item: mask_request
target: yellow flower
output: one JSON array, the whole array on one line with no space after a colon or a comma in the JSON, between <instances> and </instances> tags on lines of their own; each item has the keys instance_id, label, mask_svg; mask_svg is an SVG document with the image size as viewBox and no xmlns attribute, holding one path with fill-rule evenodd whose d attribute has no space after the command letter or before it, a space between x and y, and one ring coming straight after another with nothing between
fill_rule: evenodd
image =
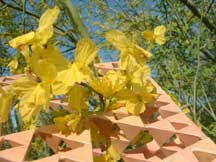
<instances>
[{"instance_id":1,"label":"yellow flower","mask_svg":"<svg viewBox=\"0 0 216 162\"><path fill-rule=\"evenodd\" d=\"M113 96L116 92L120 91L127 83L127 77L119 72L114 71L110 71L104 75L102 79L95 78L90 81L90 86L96 91L104 96L108 98Z\"/></svg>"},{"instance_id":2,"label":"yellow flower","mask_svg":"<svg viewBox=\"0 0 216 162\"><path fill-rule=\"evenodd\" d=\"M159 26L157 26L154 30L153 32L148 30L142 32L142 36L147 40L151 42L154 42L154 40L157 44L162 45L166 42L165 34L166 30L165 26L161 25Z\"/></svg>"},{"instance_id":3,"label":"yellow flower","mask_svg":"<svg viewBox=\"0 0 216 162\"><path fill-rule=\"evenodd\" d=\"M149 52L145 50L136 44L132 42L130 42L122 32L115 30L114 30L107 32L106 35L107 40L114 45L117 49L121 51L120 62L120 66L123 71L126 67L127 62L126 64L125 62L130 58L127 57L132 56L136 59L136 61L140 63L144 63L149 60L152 56L153 55Z\"/></svg>"},{"instance_id":4,"label":"yellow flower","mask_svg":"<svg viewBox=\"0 0 216 162\"><path fill-rule=\"evenodd\" d=\"M151 87L152 87L152 86L147 78L150 76L150 69L147 65L145 66L140 67L130 75L131 85L133 86L133 90L136 91L142 91L144 87L144 89L148 88L148 86Z\"/></svg>"},{"instance_id":5,"label":"yellow flower","mask_svg":"<svg viewBox=\"0 0 216 162\"><path fill-rule=\"evenodd\" d=\"M125 61L124 59L124 66L127 68L125 68L127 76L127 77L132 79L133 78L137 78L133 75L136 75L138 78L138 74L141 74L142 72L142 76L146 76L144 77L150 76L151 71L150 70L149 66L145 64L144 65L140 65L136 60L134 57L130 56L129 55Z\"/></svg>"},{"instance_id":6,"label":"yellow flower","mask_svg":"<svg viewBox=\"0 0 216 162\"><path fill-rule=\"evenodd\" d=\"M79 112L81 112L82 109L84 109L88 110L88 101L89 93L88 89L87 89L84 87L80 85L77 84L73 86L70 90L68 94L68 99L69 107L74 109L78 111Z\"/></svg>"},{"instance_id":7,"label":"yellow flower","mask_svg":"<svg viewBox=\"0 0 216 162\"><path fill-rule=\"evenodd\" d=\"M49 86L46 85L41 83L38 83L27 99L26 98L25 102L34 104L34 105L38 106L42 106L47 110L49 108L50 92L49 94L50 89Z\"/></svg>"},{"instance_id":8,"label":"yellow flower","mask_svg":"<svg viewBox=\"0 0 216 162\"><path fill-rule=\"evenodd\" d=\"M188 45L190 44L190 41L187 39L185 43Z\"/></svg>"},{"instance_id":9,"label":"yellow flower","mask_svg":"<svg viewBox=\"0 0 216 162\"><path fill-rule=\"evenodd\" d=\"M36 32L30 32L21 36L19 36L10 41L9 43L13 48L17 48L18 49L22 46L27 46L34 43L39 43L43 45L47 43L48 39L52 37L53 33L53 25L57 18L59 13L59 9L56 5L54 8L46 10L46 11L41 17L39 21L39 26Z\"/></svg>"},{"instance_id":10,"label":"yellow flower","mask_svg":"<svg viewBox=\"0 0 216 162\"><path fill-rule=\"evenodd\" d=\"M95 162L116 162L120 160L121 158L121 157L117 150L111 145L110 145L107 150L106 152L107 153L99 156L95 156L94 159Z\"/></svg>"},{"instance_id":11,"label":"yellow flower","mask_svg":"<svg viewBox=\"0 0 216 162\"><path fill-rule=\"evenodd\" d=\"M55 78L57 74L57 72L56 68L53 64L49 62L45 59L41 59L38 55L33 55L31 59L31 68L34 73L42 80L40 81L51 83Z\"/></svg>"},{"instance_id":12,"label":"yellow flower","mask_svg":"<svg viewBox=\"0 0 216 162\"><path fill-rule=\"evenodd\" d=\"M71 133L71 131L74 132L79 133L83 131L84 129L84 121L81 115L82 114L68 114L70 115L66 115L62 117L58 117L54 118L54 120L55 124L60 131L64 134L66 134L66 135Z\"/></svg>"},{"instance_id":13,"label":"yellow flower","mask_svg":"<svg viewBox=\"0 0 216 162\"><path fill-rule=\"evenodd\" d=\"M58 73L54 83L53 84L53 91L55 95L59 95L62 94L67 93L70 88L74 86L75 83L81 83L82 81L86 81L90 79L91 77L91 73L89 68L88 65L92 63L94 59L97 55L98 50L96 46L90 39L86 38L85 38L79 41L75 52L75 59L74 63L70 65L70 67L66 69L59 72Z\"/></svg>"},{"instance_id":14,"label":"yellow flower","mask_svg":"<svg viewBox=\"0 0 216 162\"><path fill-rule=\"evenodd\" d=\"M120 155L115 148L111 145L110 145L107 150L105 157L105 161L108 162L116 162L120 160L121 159Z\"/></svg>"},{"instance_id":15,"label":"yellow flower","mask_svg":"<svg viewBox=\"0 0 216 162\"><path fill-rule=\"evenodd\" d=\"M15 48L21 52L24 56L26 60L27 64L29 61L29 56L30 58L29 51L29 47L27 46L32 45L32 46L36 45L40 45L42 46L48 43L46 42L52 37L53 33L53 25L58 16L59 12L59 9L56 5L54 8L50 9L47 10L41 17L39 21L39 26L36 32L31 31L31 32L25 34L17 37L10 41L9 40L9 45L14 48Z\"/></svg>"},{"instance_id":16,"label":"yellow flower","mask_svg":"<svg viewBox=\"0 0 216 162\"><path fill-rule=\"evenodd\" d=\"M36 41L37 41L44 45L45 44L46 44L48 40L52 37L53 33L53 25L56 20L58 17L60 11L58 7L56 5L54 8L46 10L45 14L44 12L43 14L40 18L39 22L39 26L37 30L36 31L35 35L36 37Z\"/></svg>"},{"instance_id":17,"label":"yellow flower","mask_svg":"<svg viewBox=\"0 0 216 162\"><path fill-rule=\"evenodd\" d=\"M136 92L132 90L126 89L121 90L117 95L118 100L124 100L126 104L126 107L129 113L135 115L139 115L139 114L144 112L146 108L146 104L152 102L156 100L157 95L154 92L153 93L149 87L145 89L143 89L140 91ZM147 84L146 86L148 86Z\"/></svg>"},{"instance_id":18,"label":"yellow flower","mask_svg":"<svg viewBox=\"0 0 216 162\"><path fill-rule=\"evenodd\" d=\"M41 83L37 83L34 79L26 77L23 77L15 82L11 87L14 92L15 92L17 96L20 101L18 105L19 110L24 121L25 122L27 122L32 119L30 118L36 117L39 113L41 109L48 110L50 102L50 97L51 99L50 92L50 85L46 83L47 84Z\"/></svg>"},{"instance_id":19,"label":"yellow flower","mask_svg":"<svg viewBox=\"0 0 216 162\"><path fill-rule=\"evenodd\" d=\"M0 122L6 122L8 119L9 114L12 104L12 95L5 91L1 86L0 84Z\"/></svg>"},{"instance_id":20,"label":"yellow flower","mask_svg":"<svg viewBox=\"0 0 216 162\"><path fill-rule=\"evenodd\" d=\"M27 125L28 127L29 122L30 124L32 120L33 122L38 116L38 115L40 112L42 108L43 107L37 106L35 104L23 102L22 101L20 102L16 105L17 110L18 109L23 121L26 127ZM32 124L31 126L33 126Z\"/></svg>"},{"instance_id":21,"label":"yellow flower","mask_svg":"<svg viewBox=\"0 0 216 162\"><path fill-rule=\"evenodd\" d=\"M92 40L88 38L83 38L85 39L80 40L77 45L75 52L75 56L73 57L75 57L74 61L79 68L85 67L92 63L96 56L97 56L98 50L98 49Z\"/></svg>"},{"instance_id":22,"label":"yellow flower","mask_svg":"<svg viewBox=\"0 0 216 162\"><path fill-rule=\"evenodd\" d=\"M35 32L31 32L27 33L23 35L17 37L10 41L9 42L9 43L11 47L19 49L21 47L25 45L25 46L27 45L31 45L29 44L33 43L35 36Z\"/></svg>"},{"instance_id":23,"label":"yellow flower","mask_svg":"<svg viewBox=\"0 0 216 162\"><path fill-rule=\"evenodd\" d=\"M15 91L17 96L19 97L26 98L24 97L29 97L29 95L34 89L37 85L36 78L32 77L32 78L27 77L23 77L19 79L11 85L11 88Z\"/></svg>"},{"instance_id":24,"label":"yellow flower","mask_svg":"<svg viewBox=\"0 0 216 162\"><path fill-rule=\"evenodd\" d=\"M33 49L32 57L30 59L29 64L33 73L37 75L43 82L47 82L52 83L54 80L57 74L57 72L67 69L69 67L70 63L61 53L54 45L49 44L48 43L47 48L43 48L40 46L34 46Z\"/></svg>"},{"instance_id":25,"label":"yellow flower","mask_svg":"<svg viewBox=\"0 0 216 162\"><path fill-rule=\"evenodd\" d=\"M13 59L13 60L9 62L8 66L10 69L11 74L12 73L15 72L15 71L18 67L18 60L17 59Z\"/></svg>"},{"instance_id":26,"label":"yellow flower","mask_svg":"<svg viewBox=\"0 0 216 162\"><path fill-rule=\"evenodd\" d=\"M126 105L126 107L129 113L134 115L138 115L143 112L144 112L146 108L146 104L155 101L157 97L156 90L155 88L149 80L147 79L150 73L149 67L148 66L144 67L146 66L142 67L140 67L136 70L129 74L130 82L131 87L126 89L126 88L123 89L116 94L117 98L117 102L121 102L124 101Z\"/></svg>"}]
</instances>

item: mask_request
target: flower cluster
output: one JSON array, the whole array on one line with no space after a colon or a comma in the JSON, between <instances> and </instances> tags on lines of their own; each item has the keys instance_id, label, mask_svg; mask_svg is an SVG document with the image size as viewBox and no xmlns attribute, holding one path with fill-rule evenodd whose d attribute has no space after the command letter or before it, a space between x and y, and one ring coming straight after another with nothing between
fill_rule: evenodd
<instances>
[{"instance_id":1,"label":"flower cluster","mask_svg":"<svg viewBox=\"0 0 216 162\"><path fill-rule=\"evenodd\" d=\"M58 96L63 96L64 100L69 104L69 111L55 110L53 114L55 124L65 134L72 132L80 133L87 127L85 122L91 123L93 116L97 115L117 109L123 106L127 108L129 114L134 115L138 115L144 112L148 104L155 101L157 97L155 88L149 80L150 74L150 68L146 63L153 55L134 42L129 41L125 34L117 30L113 30L106 33L106 40L110 43L120 52L119 69L118 71L111 70L102 76L93 66L99 50L93 41L89 38L84 38L79 41L76 46L73 63L64 57L53 41L53 25L57 18L59 13L59 8L55 7L48 10L40 17L38 29L18 37L9 42L10 46L17 49L24 56L26 63L26 76L18 80L5 91L0 86L0 122L6 122L11 108L12 100L15 100L16 107L19 111L24 122L27 125L33 121L37 120L39 114L41 110L48 111L50 106L50 100ZM154 33L144 32L143 35L153 39L160 44L164 43L164 38L159 38L158 31L165 30L160 28L155 30ZM12 68L17 68L17 61L12 61L9 66Z\"/></svg>"}]
</instances>

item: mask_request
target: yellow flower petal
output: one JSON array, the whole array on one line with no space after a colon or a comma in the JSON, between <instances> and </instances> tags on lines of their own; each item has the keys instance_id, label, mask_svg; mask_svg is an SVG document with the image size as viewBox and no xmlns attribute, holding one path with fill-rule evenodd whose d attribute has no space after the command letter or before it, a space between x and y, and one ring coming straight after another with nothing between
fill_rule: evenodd
<instances>
[{"instance_id":1,"label":"yellow flower petal","mask_svg":"<svg viewBox=\"0 0 216 162\"><path fill-rule=\"evenodd\" d=\"M131 74L131 83L133 87L134 91L137 91L142 89L143 87L146 88L147 82L150 82L147 79L148 76L149 78L150 74L150 70L149 66L146 65L142 66L141 66L135 70L133 74Z\"/></svg>"},{"instance_id":2,"label":"yellow flower petal","mask_svg":"<svg viewBox=\"0 0 216 162\"><path fill-rule=\"evenodd\" d=\"M116 162L120 160L121 159L120 155L116 149L115 149L111 144L107 150L105 157L106 162Z\"/></svg>"},{"instance_id":3,"label":"yellow flower petal","mask_svg":"<svg viewBox=\"0 0 216 162\"><path fill-rule=\"evenodd\" d=\"M9 62L8 67L9 67L11 72L14 72L18 67L18 60L17 59L13 59L13 60Z\"/></svg>"},{"instance_id":4,"label":"yellow flower petal","mask_svg":"<svg viewBox=\"0 0 216 162\"><path fill-rule=\"evenodd\" d=\"M74 116L70 114L71 115L67 115L63 117L59 117L55 118L54 119L55 124L60 131L64 134L69 134L70 132L69 128L67 124L68 122L74 118Z\"/></svg>"},{"instance_id":5,"label":"yellow flower petal","mask_svg":"<svg viewBox=\"0 0 216 162\"><path fill-rule=\"evenodd\" d=\"M144 31L141 33L143 37L144 38L149 41L152 42L154 41L154 36L153 32L149 31L151 30L148 30Z\"/></svg>"},{"instance_id":6,"label":"yellow flower petal","mask_svg":"<svg viewBox=\"0 0 216 162\"><path fill-rule=\"evenodd\" d=\"M8 119L9 114L12 104L12 96L7 92L5 92L1 86L0 84L0 122L6 122Z\"/></svg>"},{"instance_id":7,"label":"yellow flower petal","mask_svg":"<svg viewBox=\"0 0 216 162\"><path fill-rule=\"evenodd\" d=\"M53 33L53 25L57 18L60 11L58 7L56 5L54 8L46 10L46 11L41 17L39 21L39 26L36 32L36 37L37 41L41 43L42 44L46 44L49 38L50 39L52 37Z\"/></svg>"},{"instance_id":8,"label":"yellow flower petal","mask_svg":"<svg viewBox=\"0 0 216 162\"><path fill-rule=\"evenodd\" d=\"M80 114L71 114L61 117L54 118L54 120L55 124L60 131L64 134L69 134L72 132L70 131L78 133L82 132L83 128L84 128L84 124L82 118Z\"/></svg>"},{"instance_id":9,"label":"yellow flower petal","mask_svg":"<svg viewBox=\"0 0 216 162\"><path fill-rule=\"evenodd\" d=\"M129 113L133 115L139 115L139 114L144 112L146 108L145 103L141 102L138 100L131 100L129 99L126 103L126 107Z\"/></svg>"},{"instance_id":10,"label":"yellow flower petal","mask_svg":"<svg viewBox=\"0 0 216 162\"><path fill-rule=\"evenodd\" d=\"M18 79L16 82L11 85L11 87L15 92L17 96L18 94L18 96L23 98L24 97L25 99L25 95L27 98L29 95L34 89L37 85L37 82L36 81L31 79L27 77L23 77L23 78Z\"/></svg>"},{"instance_id":11,"label":"yellow flower petal","mask_svg":"<svg viewBox=\"0 0 216 162\"><path fill-rule=\"evenodd\" d=\"M21 101L17 106L17 107L19 110L21 116L24 123L25 124L27 124L28 125L31 120L36 118L39 114L42 108L41 106L36 106L35 104L24 102Z\"/></svg>"},{"instance_id":12,"label":"yellow flower petal","mask_svg":"<svg viewBox=\"0 0 216 162\"><path fill-rule=\"evenodd\" d=\"M90 86L96 91L104 96L108 98L112 96L117 92L121 90L127 83L127 79L126 76L125 76L119 72L113 71L109 71L103 78L99 79L92 79L90 82Z\"/></svg>"},{"instance_id":13,"label":"yellow flower petal","mask_svg":"<svg viewBox=\"0 0 216 162\"><path fill-rule=\"evenodd\" d=\"M95 58L97 54L98 50L98 49L92 40L88 38L86 38L82 39L82 40L78 42L75 53L75 61L77 65L77 66L81 68L81 67L88 66Z\"/></svg>"},{"instance_id":14,"label":"yellow flower petal","mask_svg":"<svg viewBox=\"0 0 216 162\"><path fill-rule=\"evenodd\" d=\"M29 97L26 101L26 102L35 104L37 106L45 106L47 109L47 105L49 105L48 101L49 101L50 96L49 95L49 87L48 89L44 87L46 86L41 86L43 85L39 83L34 89L30 96Z\"/></svg>"},{"instance_id":15,"label":"yellow flower petal","mask_svg":"<svg viewBox=\"0 0 216 162\"><path fill-rule=\"evenodd\" d=\"M56 69L58 72L66 69L70 66L70 61L63 56L63 55L56 46L52 45L48 45L46 49L43 50L42 54L39 55L41 56L45 59L50 63L54 65L55 65Z\"/></svg>"},{"instance_id":16,"label":"yellow flower petal","mask_svg":"<svg viewBox=\"0 0 216 162\"><path fill-rule=\"evenodd\" d=\"M36 59L33 57L31 58L34 58L30 61L32 61L32 71L44 82L46 82L51 83L55 78L57 74L56 67L52 64L47 61L48 60L42 59Z\"/></svg>"},{"instance_id":17,"label":"yellow flower petal","mask_svg":"<svg viewBox=\"0 0 216 162\"><path fill-rule=\"evenodd\" d=\"M81 112L82 109L88 109L88 102L89 92L86 88L82 86L77 84L78 85L74 85L71 89L68 94L68 99L69 107L74 109L78 111L79 112Z\"/></svg>"},{"instance_id":18,"label":"yellow flower petal","mask_svg":"<svg viewBox=\"0 0 216 162\"><path fill-rule=\"evenodd\" d=\"M23 55L27 64L29 64L30 61L29 48L28 46L22 46L21 48L20 46L20 51Z\"/></svg>"},{"instance_id":19,"label":"yellow flower petal","mask_svg":"<svg viewBox=\"0 0 216 162\"><path fill-rule=\"evenodd\" d=\"M161 45L165 44L166 40L167 39L163 36L159 36L161 37L156 37L155 40L156 43L160 45Z\"/></svg>"},{"instance_id":20,"label":"yellow flower petal","mask_svg":"<svg viewBox=\"0 0 216 162\"><path fill-rule=\"evenodd\" d=\"M55 80L52 84L51 87L52 85L52 93L55 95L59 95L66 94L70 89L72 87L65 84L61 81L59 81Z\"/></svg>"},{"instance_id":21,"label":"yellow flower petal","mask_svg":"<svg viewBox=\"0 0 216 162\"><path fill-rule=\"evenodd\" d=\"M18 48L17 49L22 46L24 45L28 45L32 43L33 42L35 37L35 33L33 32L29 32L29 33L19 36L10 41L9 42L10 46L14 48Z\"/></svg>"},{"instance_id":22,"label":"yellow flower petal","mask_svg":"<svg viewBox=\"0 0 216 162\"><path fill-rule=\"evenodd\" d=\"M49 106L50 96L50 85L46 83L37 83L37 82L26 77L23 77L14 83L11 87L14 91L18 97L18 98L22 103L24 105L31 105L31 107L41 107L47 110Z\"/></svg>"},{"instance_id":23,"label":"yellow flower petal","mask_svg":"<svg viewBox=\"0 0 216 162\"><path fill-rule=\"evenodd\" d=\"M163 45L166 41L165 35L166 29L166 27L162 25L158 26L154 29L155 42L160 45Z\"/></svg>"},{"instance_id":24,"label":"yellow flower petal","mask_svg":"<svg viewBox=\"0 0 216 162\"><path fill-rule=\"evenodd\" d=\"M132 42L128 41L128 40L125 35L122 32L115 30L108 32L106 35L107 40L114 45L117 49L121 51L121 58L120 56L121 61L120 68L124 70L125 66L121 66L127 64L122 60L127 60L127 55L131 55L131 56L135 57L138 62L143 63L147 61L147 60L151 58L152 54L149 52L145 50L136 44Z\"/></svg>"},{"instance_id":25,"label":"yellow flower petal","mask_svg":"<svg viewBox=\"0 0 216 162\"><path fill-rule=\"evenodd\" d=\"M89 80L90 76L90 72L89 68L85 67L84 67L80 69L76 64L77 63L73 63L70 68L66 69L67 70L63 70L59 72L58 72L54 82L52 85L54 89L53 88L53 93L56 95L67 93L70 88L72 88L72 85L73 87L75 83L81 83L83 81ZM58 87L62 89L60 89L56 88Z\"/></svg>"},{"instance_id":26,"label":"yellow flower petal","mask_svg":"<svg viewBox=\"0 0 216 162\"><path fill-rule=\"evenodd\" d=\"M69 121L67 124L68 128L69 126L70 131L78 133L81 133L84 129L84 120L83 120L81 115L79 114L80 115L76 115L73 120Z\"/></svg>"},{"instance_id":27,"label":"yellow flower petal","mask_svg":"<svg viewBox=\"0 0 216 162\"><path fill-rule=\"evenodd\" d=\"M42 15L40 18L39 22L39 26L38 30L44 30L48 27L53 25L56 20L58 16L60 11L58 7L56 5L55 7L51 9L47 9Z\"/></svg>"},{"instance_id":28,"label":"yellow flower petal","mask_svg":"<svg viewBox=\"0 0 216 162\"><path fill-rule=\"evenodd\" d=\"M136 58L138 62L142 62L143 63L149 60L152 56L152 54L146 50L137 45L133 46L135 47L130 48L130 54L134 56Z\"/></svg>"},{"instance_id":29,"label":"yellow flower petal","mask_svg":"<svg viewBox=\"0 0 216 162\"><path fill-rule=\"evenodd\" d=\"M112 44L119 50L121 51L126 50L127 50L128 47L130 43L124 34L124 33L121 32L117 30L113 30L106 33L106 39Z\"/></svg>"},{"instance_id":30,"label":"yellow flower petal","mask_svg":"<svg viewBox=\"0 0 216 162\"><path fill-rule=\"evenodd\" d=\"M76 82L79 83L85 78L81 72L79 70L76 64L72 64L70 68L62 71L58 73L57 77L56 78L57 81L61 81L65 84L72 87Z\"/></svg>"},{"instance_id":31,"label":"yellow flower petal","mask_svg":"<svg viewBox=\"0 0 216 162\"><path fill-rule=\"evenodd\" d=\"M166 27L163 25L159 25L161 26L157 26L154 30L154 35L158 36L159 35L164 35L166 31Z\"/></svg>"}]
</instances>

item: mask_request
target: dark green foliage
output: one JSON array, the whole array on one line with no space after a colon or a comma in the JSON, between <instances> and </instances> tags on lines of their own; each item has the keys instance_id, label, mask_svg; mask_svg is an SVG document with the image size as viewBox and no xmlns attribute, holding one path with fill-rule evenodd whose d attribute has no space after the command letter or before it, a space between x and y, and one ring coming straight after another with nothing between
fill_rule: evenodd
<instances>
[{"instance_id":1,"label":"dark green foliage","mask_svg":"<svg viewBox=\"0 0 216 162\"><path fill-rule=\"evenodd\" d=\"M43 139L38 136L35 136L32 141L32 143L30 147L29 152L27 156L27 159L26 160L30 161L40 159L46 157L47 157L54 154L54 152L52 150L46 143Z\"/></svg>"},{"instance_id":2,"label":"dark green foliage","mask_svg":"<svg viewBox=\"0 0 216 162\"><path fill-rule=\"evenodd\" d=\"M2 150L10 149L11 147L10 143L9 142L9 141L4 140L2 146Z\"/></svg>"},{"instance_id":3,"label":"dark green foliage","mask_svg":"<svg viewBox=\"0 0 216 162\"><path fill-rule=\"evenodd\" d=\"M137 148L145 145L153 140L153 138L151 134L147 131L141 131L130 143L124 151L124 152L128 152Z\"/></svg>"}]
</instances>

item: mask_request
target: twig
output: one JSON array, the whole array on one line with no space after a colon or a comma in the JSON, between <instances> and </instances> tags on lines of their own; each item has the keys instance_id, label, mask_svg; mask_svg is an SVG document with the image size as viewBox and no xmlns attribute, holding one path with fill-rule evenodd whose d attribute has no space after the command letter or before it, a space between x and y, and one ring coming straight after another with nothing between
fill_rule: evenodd
<instances>
[{"instance_id":1,"label":"twig","mask_svg":"<svg viewBox=\"0 0 216 162\"><path fill-rule=\"evenodd\" d=\"M77 41L74 37L70 35L65 31L61 28L56 25L54 25L54 29L55 28L60 31L67 34L65 35L74 43L78 42ZM23 9L19 7L14 6L5 2L4 0L0 0L1 3L7 5L7 7L11 8L18 11L23 12ZM37 15L30 12L26 10L25 13L28 14L28 15L33 17L37 19L40 19L40 16Z\"/></svg>"},{"instance_id":2,"label":"twig","mask_svg":"<svg viewBox=\"0 0 216 162\"><path fill-rule=\"evenodd\" d=\"M26 0L24 0L23 3L23 16L22 14L23 20L23 33L25 33L26 28L25 27L26 19L25 18L26 4Z\"/></svg>"},{"instance_id":3,"label":"twig","mask_svg":"<svg viewBox=\"0 0 216 162\"><path fill-rule=\"evenodd\" d=\"M75 30L77 30L78 34L79 34L80 38L89 37L89 35L86 27L82 21L81 17L79 15L77 10L73 4L72 4L71 0L61 0L61 1L65 6L69 14L69 16L73 25Z\"/></svg>"},{"instance_id":4,"label":"twig","mask_svg":"<svg viewBox=\"0 0 216 162\"><path fill-rule=\"evenodd\" d=\"M71 47L63 51L62 52L62 53L66 53L70 51L75 49L75 47Z\"/></svg>"},{"instance_id":5,"label":"twig","mask_svg":"<svg viewBox=\"0 0 216 162\"><path fill-rule=\"evenodd\" d=\"M208 29L216 34L216 26L210 22L208 18L201 14L197 8L196 7L191 0L178 0L180 1L190 9L193 14L201 20L201 22L205 24L205 25Z\"/></svg>"},{"instance_id":6,"label":"twig","mask_svg":"<svg viewBox=\"0 0 216 162\"><path fill-rule=\"evenodd\" d=\"M207 9L206 14L208 14L208 13L212 7L214 3L214 0L212 0L210 4Z\"/></svg>"}]
</instances>

